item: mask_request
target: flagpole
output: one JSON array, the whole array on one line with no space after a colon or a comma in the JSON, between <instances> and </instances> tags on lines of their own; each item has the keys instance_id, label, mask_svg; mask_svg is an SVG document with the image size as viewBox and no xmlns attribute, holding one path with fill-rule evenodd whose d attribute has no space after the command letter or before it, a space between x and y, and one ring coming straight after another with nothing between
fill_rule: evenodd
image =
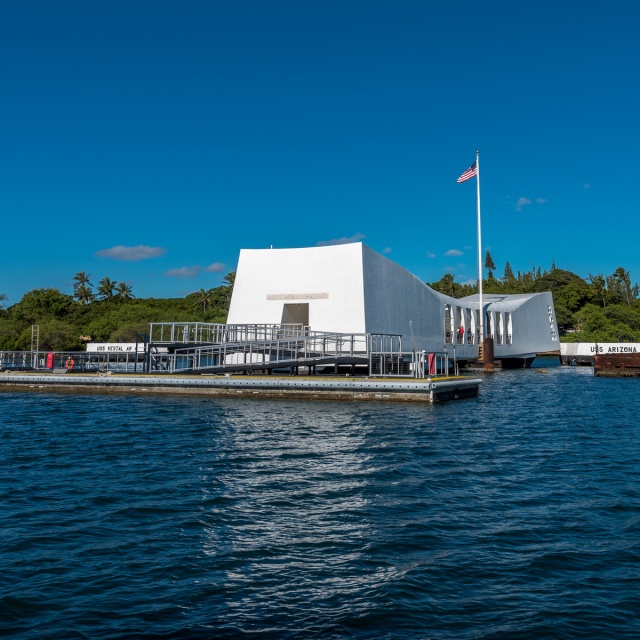
<instances>
[{"instance_id":1,"label":"flagpole","mask_svg":"<svg viewBox=\"0 0 640 640\"><path fill-rule=\"evenodd\" d=\"M481 229L480 185L480 174L479 151L476 151L477 203L477 225L478 247L478 270L479 304L480 309L479 314L480 344L483 345L484 341L484 322L483 299L483 292L482 287L483 283L482 264L482 252ZM479 344L479 349L481 348Z\"/></svg>"}]
</instances>

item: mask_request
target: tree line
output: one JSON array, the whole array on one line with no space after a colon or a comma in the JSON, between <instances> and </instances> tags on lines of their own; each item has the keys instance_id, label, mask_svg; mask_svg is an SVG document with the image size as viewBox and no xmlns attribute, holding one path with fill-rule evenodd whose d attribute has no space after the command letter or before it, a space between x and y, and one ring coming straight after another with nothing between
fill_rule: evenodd
<instances>
[{"instance_id":1,"label":"tree line","mask_svg":"<svg viewBox=\"0 0 640 640\"><path fill-rule=\"evenodd\" d=\"M109 277L105 277L99 281L95 292L90 281L91 275L81 270L73 278L73 296L80 304L89 304L97 300L104 301L109 301L115 299L126 301L134 298L131 286L123 282L119 283Z\"/></svg>"},{"instance_id":2,"label":"tree line","mask_svg":"<svg viewBox=\"0 0 640 640\"><path fill-rule=\"evenodd\" d=\"M558 268L553 260L549 270L544 270L532 264L530 270L514 272L509 262L505 263L502 276L496 277L496 266L488 250L485 255L484 265L487 274L483 281L483 293L500 294L536 293L550 291L553 297L557 322L562 342L617 342L623 340L640 341L640 289L637 283L632 284L630 272L619 266L612 274L589 274L586 279L570 271ZM428 284L435 290L456 298L472 295L478 292L477 284L464 284L455 282L455 277L448 272L440 280Z\"/></svg>"},{"instance_id":3,"label":"tree line","mask_svg":"<svg viewBox=\"0 0 640 640\"><path fill-rule=\"evenodd\" d=\"M27 292L18 303L6 308L2 303L6 301L6 296L0 294L0 350L29 350L31 346L31 325L39 325L39 350L84 350L87 341L104 342L135 342L136 338L149 333L149 322L165 322L188 321L226 323L235 277L235 272L228 273L220 286L194 292L182 298L135 298L130 285L117 282L107 277L100 280L95 287L91 282L91 274L82 271L73 276L73 295L66 294L55 288L40 288Z\"/></svg>"}]
</instances>

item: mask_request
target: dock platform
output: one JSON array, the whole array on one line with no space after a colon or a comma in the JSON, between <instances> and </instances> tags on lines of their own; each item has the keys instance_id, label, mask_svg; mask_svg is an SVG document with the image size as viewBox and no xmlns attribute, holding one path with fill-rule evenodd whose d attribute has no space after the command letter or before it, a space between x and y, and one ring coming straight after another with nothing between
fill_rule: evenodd
<instances>
[{"instance_id":1,"label":"dock platform","mask_svg":"<svg viewBox=\"0 0 640 640\"><path fill-rule=\"evenodd\" d=\"M0 391L15 391L46 392L51 391L70 392L147 394L158 393L181 395L186 394L220 397L292 398L313 399L431 403L471 397L477 395L482 380L468 377L430 378L418 380L379 378L372 379L351 377L325 378L318 376L214 376L208 375L186 376L138 375L53 374L13 373L6 372L0 375Z\"/></svg>"}]
</instances>

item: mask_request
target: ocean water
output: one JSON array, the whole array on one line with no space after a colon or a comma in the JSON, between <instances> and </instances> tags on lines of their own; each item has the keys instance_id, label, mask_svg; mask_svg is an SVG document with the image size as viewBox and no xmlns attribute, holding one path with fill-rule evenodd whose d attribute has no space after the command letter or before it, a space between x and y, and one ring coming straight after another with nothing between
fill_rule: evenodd
<instances>
[{"instance_id":1,"label":"ocean water","mask_svg":"<svg viewBox=\"0 0 640 640\"><path fill-rule=\"evenodd\" d=\"M486 376L478 398L433 406L322 402L1 392L0 403L0 636L12 638L423 638L427 639L640 638L640 380L595 379L590 368L553 366L501 372Z\"/></svg>"}]
</instances>

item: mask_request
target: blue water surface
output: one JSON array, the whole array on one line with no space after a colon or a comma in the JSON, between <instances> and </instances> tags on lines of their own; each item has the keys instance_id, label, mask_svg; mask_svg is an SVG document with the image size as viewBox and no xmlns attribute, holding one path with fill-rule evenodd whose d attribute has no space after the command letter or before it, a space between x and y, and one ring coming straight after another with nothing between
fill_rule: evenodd
<instances>
[{"instance_id":1,"label":"blue water surface","mask_svg":"<svg viewBox=\"0 0 640 640\"><path fill-rule=\"evenodd\" d=\"M493 638L640 638L640 379L594 379L591 368L543 366L486 375L478 398L437 405L144 396L0 392L0 635L18 638Z\"/></svg>"}]
</instances>

